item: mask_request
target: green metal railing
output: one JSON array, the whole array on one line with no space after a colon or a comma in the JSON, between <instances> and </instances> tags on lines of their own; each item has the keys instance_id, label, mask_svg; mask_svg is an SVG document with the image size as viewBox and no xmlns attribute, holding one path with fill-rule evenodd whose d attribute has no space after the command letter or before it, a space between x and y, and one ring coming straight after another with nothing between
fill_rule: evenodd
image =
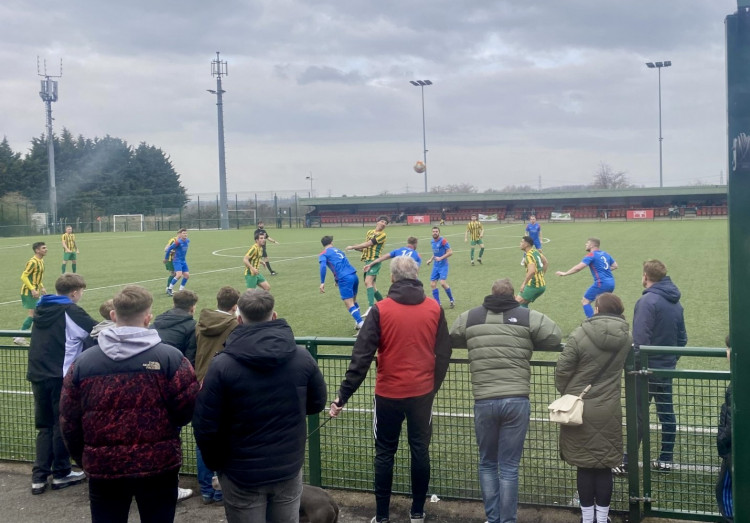
<instances>
[{"instance_id":1,"label":"green metal railing","mask_svg":"<svg viewBox=\"0 0 750 523\"><path fill-rule=\"evenodd\" d=\"M729 374L721 371L673 370L648 369L647 355L666 352L710 358L725 357L724 349L681 348L677 349L641 347L642 370L636 370L635 357L630 355L625 370L624 413L628 421L624 433L630 458L628 476L616 478L611 510L621 513L629 512L631 521L638 521L646 516L720 522L713 493L719 464L715 442L718 416ZM375 378L374 368L339 417L329 421L326 412L308 417L308 457L305 469L306 481L322 487L371 492L374 449L372 438L372 406ZM473 404L468 360L460 357L465 351L457 350L434 405L430 493L446 499L481 500L477 471L478 456L473 423ZM547 405L558 396L554 386L555 354L539 353L538 358L551 357L532 361L531 419L519 474L519 502L528 505L573 509L576 503L576 471L559 458L557 425L548 421ZM25 347L6 346L14 336L24 335L17 331L0 331L0 460L33 461L35 436L31 387L25 379L27 352ZM661 430L652 406L640 453L637 447L635 397L635 386L645 387L648 373L673 378L675 408L678 424L673 469L668 473L653 472L648 465L655 454ZM305 346L316 359L327 381L329 399L333 400L348 366L354 338L299 338L296 342ZM409 456L405 432L396 459L393 488L396 493L409 494ZM195 445L190 428L183 430L183 473L195 474Z\"/></svg>"}]
</instances>

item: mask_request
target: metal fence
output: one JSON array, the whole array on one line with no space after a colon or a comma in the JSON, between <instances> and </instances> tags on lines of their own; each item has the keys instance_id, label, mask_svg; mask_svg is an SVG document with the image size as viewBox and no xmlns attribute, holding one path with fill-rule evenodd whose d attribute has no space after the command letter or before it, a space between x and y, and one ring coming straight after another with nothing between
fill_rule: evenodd
<instances>
[{"instance_id":1,"label":"metal fence","mask_svg":"<svg viewBox=\"0 0 750 523\"><path fill-rule=\"evenodd\" d=\"M630 457L629 475L616 477L611 511L630 514L630 521L638 521L645 516L721 522L714 499L714 488L719 466L715 443L719 409L729 377L727 371L678 370L666 371L648 370L646 357L639 371L632 354L626 365L623 403L629 429L623 431ZM375 373L374 368L340 416L316 430L328 417L324 414L308 417L308 457L305 467L306 481L329 488L370 492L373 488L372 469L374 450L372 438L372 414ZM477 471L478 455L473 426L473 400L467 359L454 358L434 405L430 493L446 499L481 500ZM532 360L531 418L519 474L519 502L527 505L574 508L577 504L576 471L559 458L557 425L548 421L547 405L557 396L554 386L555 353L550 360ZM25 381L27 348L7 345L20 331L0 331L0 460L33 461L35 434L33 419L33 399L29 382ZM635 386L645 387L648 373L673 378L675 407L678 423L673 469L668 473L653 471L649 465L653 456L657 456L661 429L653 409L639 454L635 426ZM334 398L348 366L354 340L349 338L296 338L315 356L328 384L328 398ZM404 432L395 463L393 488L396 493L409 494L409 453ZM183 430L183 473L196 474L195 447L191 429ZM672 348L676 353L709 358L725 357L724 349ZM642 354L646 356L666 349L642 347Z\"/></svg>"}]
</instances>

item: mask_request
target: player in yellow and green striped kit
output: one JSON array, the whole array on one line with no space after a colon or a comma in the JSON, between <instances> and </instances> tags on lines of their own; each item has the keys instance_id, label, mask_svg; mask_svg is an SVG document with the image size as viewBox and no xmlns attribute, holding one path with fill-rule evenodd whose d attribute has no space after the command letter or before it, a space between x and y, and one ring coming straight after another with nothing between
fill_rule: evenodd
<instances>
[{"instance_id":1,"label":"player in yellow and green striped kit","mask_svg":"<svg viewBox=\"0 0 750 523\"><path fill-rule=\"evenodd\" d=\"M521 238L520 249L525 252L523 263L526 269L526 275L516 299L522 307L528 308L528 304L533 302L546 291L545 273L547 269L547 260L545 256L535 248L533 239L529 236L525 236Z\"/></svg>"},{"instance_id":2,"label":"player in yellow and green striped kit","mask_svg":"<svg viewBox=\"0 0 750 523\"><path fill-rule=\"evenodd\" d=\"M170 273L167 282L167 287L171 283L176 273L175 272L173 262L175 253L174 250L169 250L169 255L162 261L165 265L166 270ZM165 252L175 243L177 239L176 237L172 237L165 246L164 251Z\"/></svg>"},{"instance_id":3,"label":"player in yellow and green striped kit","mask_svg":"<svg viewBox=\"0 0 750 523\"><path fill-rule=\"evenodd\" d=\"M72 231L72 226L66 226L65 232L61 237L63 249L63 254L62 273L65 274L68 261L72 261L72 272L77 273L77 255L79 252L76 241L75 235Z\"/></svg>"},{"instance_id":4,"label":"player in yellow and green striped kit","mask_svg":"<svg viewBox=\"0 0 750 523\"><path fill-rule=\"evenodd\" d=\"M471 246L470 255L471 265L474 265L474 260L475 246L479 244L480 249L477 261L482 265L482 257L484 252L483 235L483 227L482 223L478 221L476 214L472 214L471 219L467 226L465 234L465 242L471 241Z\"/></svg>"},{"instance_id":5,"label":"player in yellow and green striped kit","mask_svg":"<svg viewBox=\"0 0 750 523\"><path fill-rule=\"evenodd\" d=\"M23 284L21 288L21 296L22 306L28 310L28 315L22 325L21 330L29 330L32 326L35 307L37 302L42 295L47 294L42 281L45 268L43 259L47 252L47 245L43 242L37 242L32 245L34 256L26 263L25 268L21 275L21 280ZM13 340L16 345L28 345L26 338L17 337Z\"/></svg>"},{"instance_id":6,"label":"player in yellow and green striped kit","mask_svg":"<svg viewBox=\"0 0 750 523\"><path fill-rule=\"evenodd\" d=\"M370 265L370 269L365 274L365 283L369 307L373 306L376 300L380 301L384 298L379 292L375 284L377 276L379 272L381 263L371 263L378 258L381 254L386 241L386 237L385 228L389 222L387 216L379 216L374 229L367 231L365 242L352 246L347 246L345 250L356 250L362 252L361 259L366 265ZM369 312L369 308L362 316L366 316Z\"/></svg>"},{"instance_id":7,"label":"player in yellow and green striped kit","mask_svg":"<svg viewBox=\"0 0 750 523\"><path fill-rule=\"evenodd\" d=\"M260 272L259 268L263 257L263 248L266 242L266 235L260 231L256 231L254 235L255 242L250 248L244 257L243 262L245 266L245 279L247 288L252 289L259 287L270 292L270 285L265 278Z\"/></svg>"}]
</instances>

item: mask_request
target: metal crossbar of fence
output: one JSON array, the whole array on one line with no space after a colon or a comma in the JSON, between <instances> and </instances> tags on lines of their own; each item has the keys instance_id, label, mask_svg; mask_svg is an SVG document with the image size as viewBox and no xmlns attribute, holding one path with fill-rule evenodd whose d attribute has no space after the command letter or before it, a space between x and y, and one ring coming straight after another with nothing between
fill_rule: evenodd
<instances>
[{"instance_id":1,"label":"metal crossbar of fence","mask_svg":"<svg viewBox=\"0 0 750 523\"><path fill-rule=\"evenodd\" d=\"M647 357L663 348L642 348L643 363L637 368L633 354L626 363L622 410L629 423L623 431L631 457L628 476L616 476L611 507L614 512L629 512L633 522L646 516L720 522L713 493L719 465L715 443L719 409L729 377L727 371L666 370L648 369ZM305 467L306 481L323 487L359 491L373 491L372 466L374 455L372 417L375 374L374 368L340 417L325 423L328 418L324 413L309 417L308 457ZM478 455L474 431L470 375L467 359L454 358L434 405L430 492L447 499L481 500L477 471ZM560 459L558 448L558 426L548 420L547 406L557 395L554 386L555 361L532 360L531 418L519 474L519 503L548 507L573 507L577 503L575 470ZM33 461L35 436L33 399L30 385L26 380L27 348L5 345L20 331L0 331L0 460ZM677 421L673 464L670 472L656 472L649 464L657 457L663 433L654 408L650 412L648 427L644 432L641 455L637 449L635 387L647 387L647 376L672 377ZM329 398L335 397L350 360L351 338L297 338L315 357L327 381ZM394 470L393 491L402 494L409 494L409 452L404 428ZM190 427L183 430L183 473L196 474L195 445ZM724 357L724 350L682 348L678 353L707 357Z\"/></svg>"}]
</instances>

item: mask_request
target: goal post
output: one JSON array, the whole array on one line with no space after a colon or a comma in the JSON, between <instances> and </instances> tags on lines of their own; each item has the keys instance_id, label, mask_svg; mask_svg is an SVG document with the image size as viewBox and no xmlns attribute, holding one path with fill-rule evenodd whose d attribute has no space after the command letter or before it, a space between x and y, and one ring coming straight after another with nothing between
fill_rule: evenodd
<instances>
[{"instance_id":1,"label":"goal post","mask_svg":"<svg viewBox=\"0 0 750 523\"><path fill-rule=\"evenodd\" d=\"M119 215L113 215L113 232L122 232L135 231L144 232L144 214L121 214Z\"/></svg>"},{"instance_id":2,"label":"goal post","mask_svg":"<svg viewBox=\"0 0 750 523\"><path fill-rule=\"evenodd\" d=\"M257 225L257 220L256 209L228 209L229 223L230 228L234 227L251 226Z\"/></svg>"}]
</instances>

